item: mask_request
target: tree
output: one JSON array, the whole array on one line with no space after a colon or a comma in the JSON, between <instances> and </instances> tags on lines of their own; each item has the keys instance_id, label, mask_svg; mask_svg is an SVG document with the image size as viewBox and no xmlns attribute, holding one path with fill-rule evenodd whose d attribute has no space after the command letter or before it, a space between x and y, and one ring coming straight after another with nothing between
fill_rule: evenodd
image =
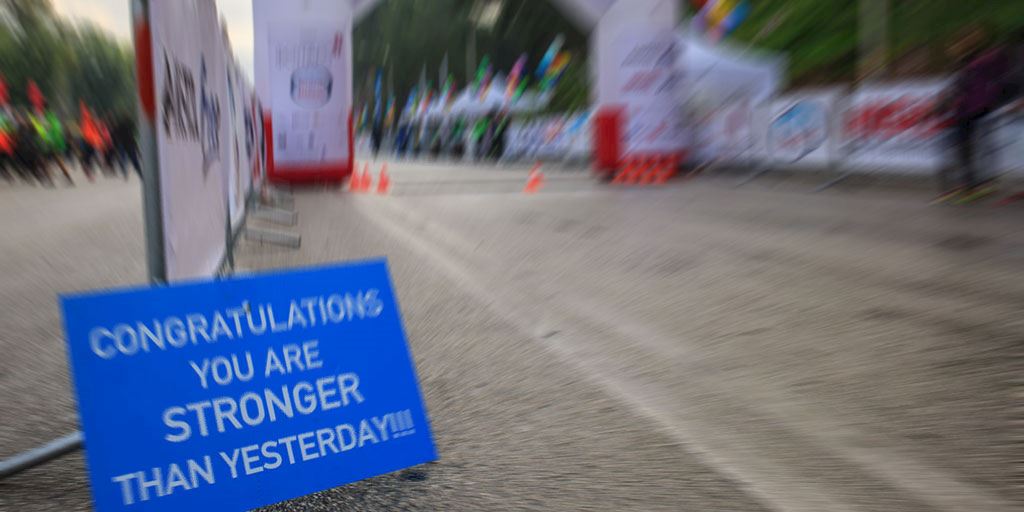
<instances>
[{"instance_id":1,"label":"tree","mask_svg":"<svg viewBox=\"0 0 1024 512\"><path fill-rule=\"evenodd\" d=\"M79 99L102 115L121 116L131 115L135 101L132 55L130 48L118 42L103 30L89 25L74 27L56 14L49 0L0 0L0 73L8 85L12 103L18 106L28 106L26 89L29 79L36 82L48 100L49 107L64 117L77 117Z\"/></svg>"},{"instance_id":2,"label":"tree","mask_svg":"<svg viewBox=\"0 0 1024 512\"><path fill-rule=\"evenodd\" d=\"M858 55L858 0L761 0L750 2L752 7L748 17L729 39L756 47L779 52L787 56L789 78L795 85L814 84L855 80ZM997 39L1003 39L1024 26L1024 1L975 2L962 0L890 0L888 10L887 61L897 65L889 67L892 74L903 74L899 64L909 54L924 55L923 68L913 70L918 74L941 74L949 71L954 64L945 53L945 49L958 32L968 24L978 22L988 25Z\"/></svg>"}]
</instances>

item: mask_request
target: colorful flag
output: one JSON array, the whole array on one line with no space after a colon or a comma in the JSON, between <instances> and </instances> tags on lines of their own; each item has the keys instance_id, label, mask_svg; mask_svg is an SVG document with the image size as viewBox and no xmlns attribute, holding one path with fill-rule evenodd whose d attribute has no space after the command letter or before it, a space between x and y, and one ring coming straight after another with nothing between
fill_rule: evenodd
<instances>
[{"instance_id":1,"label":"colorful flag","mask_svg":"<svg viewBox=\"0 0 1024 512\"><path fill-rule=\"evenodd\" d=\"M485 55L482 60L478 67L475 80L473 86L475 90L479 90L482 84L485 74L489 71L490 67L490 63L489 56Z\"/></svg>"},{"instance_id":2,"label":"colorful flag","mask_svg":"<svg viewBox=\"0 0 1024 512\"><path fill-rule=\"evenodd\" d=\"M489 65L479 88L479 96L482 100L488 92L493 81L493 74L492 70Z\"/></svg>"},{"instance_id":3,"label":"colorful flag","mask_svg":"<svg viewBox=\"0 0 1024 512\"><path fill-rule=\"evenodd\" d=\"M738 27L746 18L750 10L750 3L746 0L742 0L726 17L722 23L722 25L726 34L730 33Z\"/></svg>"},{"instance_id":4,"label":"colorful flag","mask_svg":"<svg viewBox=\"0 0 1024 512\"><path fill-rule=\"evenodd\" d=\"M393 125L395 120L395 99L393 95L388 98L386 110L385 119L384 123L387 128Z\"/></svg>"},{"instance_id":5,"label":"colorful flag","mask_svg":"<svg viewBox=\"0 0 1024 512\"><path fill-rule=\"evenodd\" d=\"M570 60L570 54L567 52L560 52L558 56L551 65L541 84L540 89L544 91L551 89L558 81L564 73Z\"/></svg>"},{"instance_id":6,"label":"colorful flag","mask_svg":"<svg viewBox=\"0 0 1024 512\"><path fill-rule=\"evenodd\" d=\"M512 97L512 101L517 101L524 93L530 81L530 77L525 75L514 93Z\"/></svg>"},{"instance_id":7,"label":"colorful flag","mask_svg":"<svg viewBox=\"0 0 1024 512\"><path fill-rule=\"evenodd\" d=\"M518 58L509 74L506 90L506 98L511 99L516 89L525 68L527 57L525 53Z\"/></svg>"},{"instance_id":8,"label":"colorful flag","mask_svg":"<svg viewBox=\"0 0 1024 512\"><path fill-rule=\"evenodd\" d=\"M454 86L454 80L453 76L449 75L445 80L440 95L440 100L442 105L445 106L450 102L453 94Z\"/></svg>"},{"instance_id":9,"label":"colorful flag","mask_svg":"<svg viewBox=\"0 0 1024 512\"><path fill-rule=\"evenodd\" d=\"M535 73L536 78L539 80L543 79L549 67L559 52L564 41L564 36L560 34L551 44L539 63Z\"/></svg>"}]
</instances>

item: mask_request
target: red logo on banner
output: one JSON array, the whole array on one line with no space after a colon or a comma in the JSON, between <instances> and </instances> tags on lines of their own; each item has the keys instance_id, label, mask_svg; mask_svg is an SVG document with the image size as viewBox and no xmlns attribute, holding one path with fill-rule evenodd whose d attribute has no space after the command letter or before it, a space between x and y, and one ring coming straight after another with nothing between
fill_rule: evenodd
<instances>
[{"instance_id":1,"label":"red logo on banner","mask_svg":"<svg viewBox=\"0 0 1024 512\"><path fill-rule=\"evenodd\" d=\"M332 53L334 57L339 57L343 48L343 38L341 33L337 32L334 38Z\"/></svg>"},{"instance_id":2,"label":"red logo on banner","mask_svg":"<svg viewBox=\"0 0 1024 512\"><path fill-rule=\"evenodd\" d=\"M902 96L891 99L880 99L859 105L850 111L846 119L846 131L850 136L859 138L868 137L893 137L899 135L905 135L921 138L932 137L948 125L948 120L934 115L934 98L925 97Z\"/></svg>"}]
</instances>

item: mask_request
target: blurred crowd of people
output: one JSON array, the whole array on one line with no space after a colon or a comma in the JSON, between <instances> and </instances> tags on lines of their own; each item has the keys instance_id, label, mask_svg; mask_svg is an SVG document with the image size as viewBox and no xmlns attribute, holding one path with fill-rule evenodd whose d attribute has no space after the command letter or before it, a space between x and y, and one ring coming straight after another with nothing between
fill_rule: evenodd
<instances>
[{"instance_id":1,"label":"blurred crowd of people","mask_svg":"<svg viewBox=\"0 0 1024 512\"><path fill-rule=\"evenodd\" d=\"M55 186L54 174L58 169L68 185L74 185L72 171L76 166L90 182L99 174L128 178L130 168L137 173L141 172L134 122L131 118L98 118L82 105L80 119L64 123L54 112L11 108L0 109L0 173L10 184L20 180L26 183Z\"/></svg>"}]
</instances>

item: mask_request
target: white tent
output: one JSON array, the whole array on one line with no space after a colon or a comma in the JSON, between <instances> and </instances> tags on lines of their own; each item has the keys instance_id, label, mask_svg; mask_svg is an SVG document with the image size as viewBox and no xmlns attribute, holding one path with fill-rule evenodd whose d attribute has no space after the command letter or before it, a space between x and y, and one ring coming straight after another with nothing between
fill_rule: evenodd
<instances>
[{"instance_id":1,"label":"white tent","mask_svg":"<svg viewBox=\"0 0 1024 512\"><path fill-rule=\"evenodd\" d=\"M715 102L722 102L741 97L760 103L775 95L781 86L785 67L785 60L781 57L768 54L736 49L722 43L715 45L710 44L703 38L683 29L677 33L683 50L679 55L678 62L683 72L684 95L712 96Z\"/></svg>"},{"instance_id":2,"label":"white tent","mask_svg":"<svg viewBox=\"0 0 1024 512\"><path fill-rule=\"evenodd\" d=\"M461 92L452 103L450 111L452 115L471 117L483 116L492 111L502 109L506 106L505 95L505 86L504 82L500 82L496 79L489 88L485 95L481 98L479 92L468 87Z\"/></svg>"},{"instance_id":3,"label":"white tent","mask_svg":"<svg viewBox=\"0 0 1024 512\"><path fill-rule=\"evenodd\" d=\"M542 110L550 101L552 95L551 91L540 93L530 91L524 93L521 97L509 104L509 111L513 113L532 113Z\"/></svg>"},{"instance_id":4,"label":"white tent","mask_svg":"<svg viewBox=\"0 0 1024 512\"><path fill-rule=\"evenodd\" d=\"M446 107L442 102L443 98L437 97L432 100L423 113L422 118L426 120L437 120L443 118L448 112Z\"/></svg>"}]
</instances>

